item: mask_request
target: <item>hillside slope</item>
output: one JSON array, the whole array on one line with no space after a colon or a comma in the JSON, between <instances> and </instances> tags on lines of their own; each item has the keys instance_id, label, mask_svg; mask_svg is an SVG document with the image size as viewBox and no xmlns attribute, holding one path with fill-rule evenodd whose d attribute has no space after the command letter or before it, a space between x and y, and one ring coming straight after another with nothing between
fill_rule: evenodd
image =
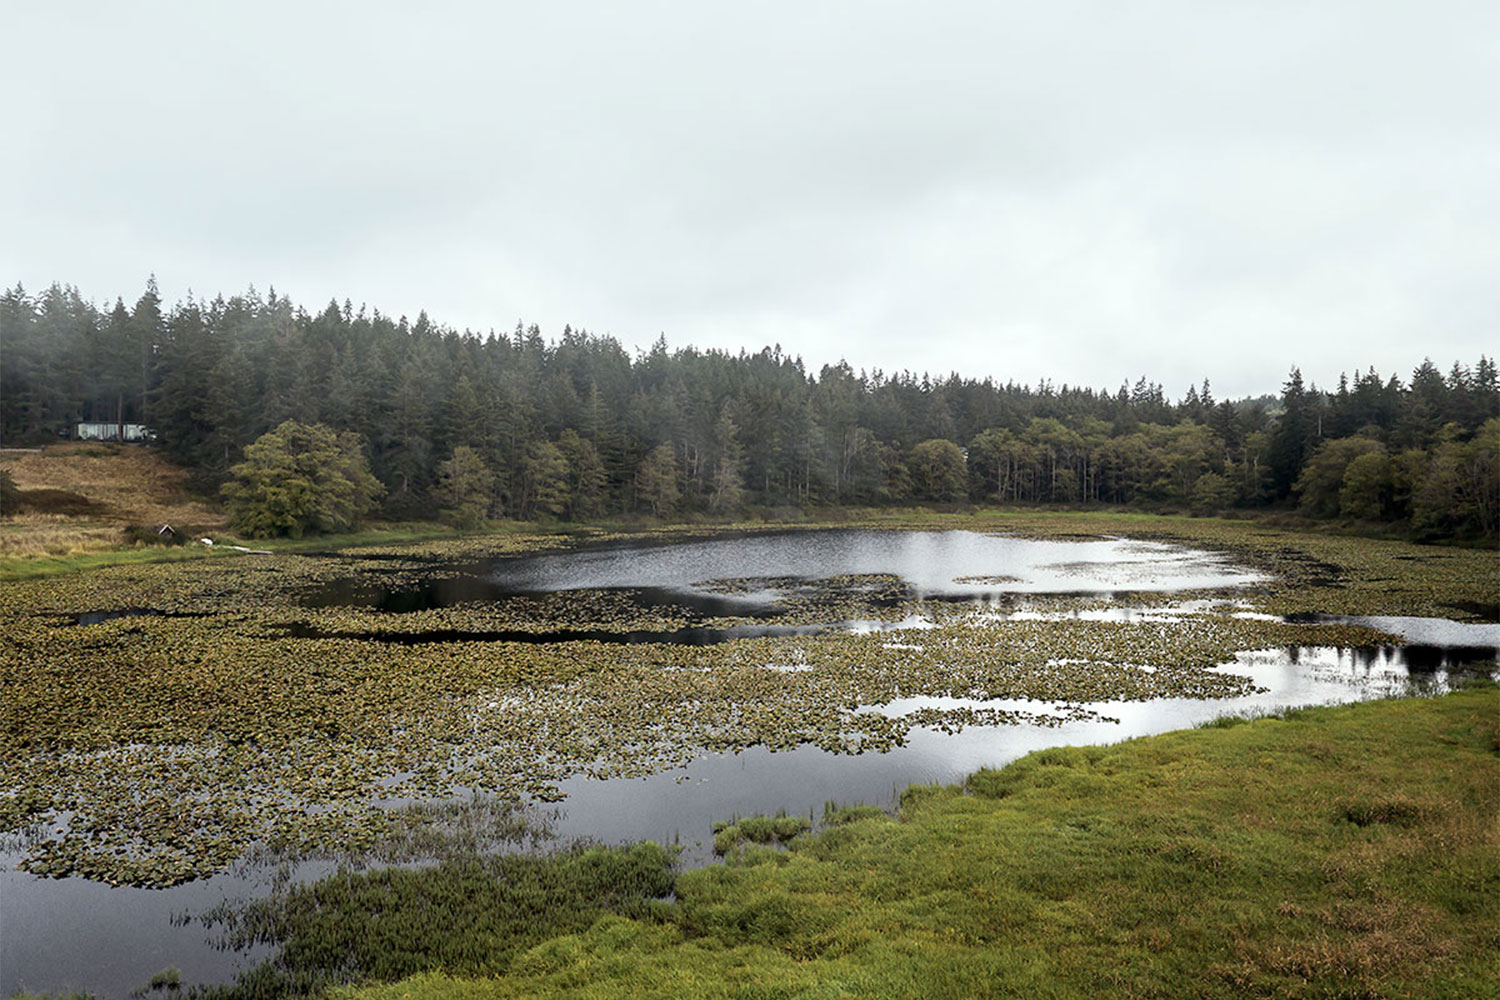
<instances>
[{"instance_id":1,"label":"hillside slope","mask_svg":"<svg viewBox=\"0 0 1500 1000\"><path fill-rule=\"evenodd\" d=\"M79 442L53 445L37 451L0 451L0 470L8 473L21 493L15 509L0 510L0 557L57 556L110 549L134 544L128 531L134 525L148 528L165 523L177 529L221 529L227 521L222 512L186 491L187 472L163 459L156 451L142 446Z\"/></svg>"}]
</instances>

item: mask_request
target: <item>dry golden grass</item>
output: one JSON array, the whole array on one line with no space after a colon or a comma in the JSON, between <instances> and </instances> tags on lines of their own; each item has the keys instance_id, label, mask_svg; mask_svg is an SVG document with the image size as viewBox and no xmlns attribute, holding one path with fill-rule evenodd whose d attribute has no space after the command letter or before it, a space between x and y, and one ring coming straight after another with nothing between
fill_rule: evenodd
<instances>
[{"instance_id":1,"label":"dry golden grass","mask_svg":"<svg viewBox=\"0 0 1500 1000\"><path fill-rule=\"evenodd\" d=\"M120 525L96 520L48 514L23 513L0 520L0 558L43 556L67 556L88 552L103 551L119 547L123 537Z\"/></svg>"},{"instance_id":2,"label":"dry golden grass","mask_svg":"<svg viewBox=\"0 0 1500 1000\"><path fill-rule=\"evenodd\" d=\"M11 452L0 454L0 468L9 473L24 498L33 494L23 511L0 519L0 557L61 556L112 549L127 544L124 529L130 525L190 525L200 528L220 528L227 523L223 514L190 495L185 488L187 474L147 447L79 442L53 445L40 452ZM33 491L53 491L38 497Z\"/></svg>"}]
</instances>

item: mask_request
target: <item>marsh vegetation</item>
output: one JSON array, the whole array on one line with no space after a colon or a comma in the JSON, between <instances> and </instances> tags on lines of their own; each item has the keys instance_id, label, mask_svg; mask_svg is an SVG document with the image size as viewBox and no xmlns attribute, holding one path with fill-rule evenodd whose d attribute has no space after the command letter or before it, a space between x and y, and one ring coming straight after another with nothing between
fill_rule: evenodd
<instances>
[{"instance_id":1,"label":"marsh vegetation","mask_svg":"<svg viewBox=\"0 0 1500 1000\"><path fill-rule=\"evenodd\" d=\"M1206 707L1255 693L1254 673L1233 668L1245 651L1307 647L1390 648L1402 640L1368 623L1285 620L1290 613L1373 614L1397 611L1475 619L1498 590L1492 553L1282 532L1251 523L1069 516L880 518L842 534L805 528L749 537L734 528L575 536L516 534L326 552L206 558L0 584L5 636L0 818L20 866L33 875L148 888L210 877L256 855L375 857L411 833L411 813L393 806L470 801L562 803L579 782L679 774L701 759L803 749L851 759L977 728L1109 725L1116 707L1199 699ZM736 822L695 833L743 859L781 852L754 842L800 841L800 814ZM911 549L928 571L886 559ZM995 559L1033 546L1047 557ZM815 572L783 561L786 552L813 561ZM563 930L587 930L596 913Z\"/></svg>"}]
</instances>

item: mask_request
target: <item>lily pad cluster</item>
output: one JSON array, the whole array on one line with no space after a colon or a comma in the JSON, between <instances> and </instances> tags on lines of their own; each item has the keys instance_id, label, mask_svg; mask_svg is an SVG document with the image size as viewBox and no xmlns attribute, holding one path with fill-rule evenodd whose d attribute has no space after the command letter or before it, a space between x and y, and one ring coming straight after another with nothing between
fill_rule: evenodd
<instances>
[{"instance_id":1,"label":"lily pad cluster","mask_svg":"<svg viewBox=\"0 0 1500 1000\"><path fill-rule=\"evenodd\" d=\"M1050 724L1096 716L1097 702L1168 697L1225 698L1250 692L1250 680L1219 668L1241 650L1293 645L1364 645L1395 640L1366 629L1235 618L1228 603L1188 615L1115 622L1067 616L1101 599L1027 598L1040 617L1007 617L988 607L915 601L893 577L782 581L775 622L829 624L827 634L754 637L713 644L480 641L463 633L582 630L643 632L740 624L759 619L706 619L689 608L648 607L621 592L585 591L396 614L358 606L309 606L308 596L338 580L375 588L462 572L477 560L576 545L579 539L507 534L490 539L317 555L242 556L122 567L0 587L0 832L10 832L29 872L144 886L168 885L218 872L253 850L358 852L391 841L406 822L391 806L486 797L500 802L556 801L565 778L642 776L681 767L706 754L814 745L836 753L880 752L901 745L918 726L952 733L973 725ZM1260 610L1370 610L1376 591L1348 581L1335 592L1326 579L1357 580L1398 558L1417 560L1400 593L1494 593L1488 576L1472 577L1476 562L1399 545L1321 541L1313 555L1279 535L1266 550L1242 535L1243 553L1292 575L1253 596ZM125 608L168 611L77 625L84 612ZM428 631L452 635L445 640L405 645L371 636ZM724 592L767 590L766 580L718 581ZM884 624L858 633L837 626L852 619ZM1328 592L1359 595L1340 607ZM1357 570L1330 561L1341 553ZM1162 605L1182 598L1141 598Z\"/></svg>"}]
</instances>

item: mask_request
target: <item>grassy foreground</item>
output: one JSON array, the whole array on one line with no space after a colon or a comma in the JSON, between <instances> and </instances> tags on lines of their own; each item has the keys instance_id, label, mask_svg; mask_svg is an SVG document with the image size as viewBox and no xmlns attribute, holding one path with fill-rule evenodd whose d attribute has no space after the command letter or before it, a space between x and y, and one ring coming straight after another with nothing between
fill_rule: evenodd
<instances>
[{"instance_id":1,"label":"grassy foreground","mask_svg":"<svg viewBox=\"0 0 1500 1000\"><path fill-rule=\"evenodd\" d=\"M678 903L642 920L606 916L581 933L552 938L504 961L501 978L455 978L432 971L394 984L337 992L345 998L650 997L1479 997L1500 991L1500 692L1488 685L1435 699L1409 699L1302 711L1280 718L1173 733L1105 747L1049 749L955 787L911 788L896 819L858 814L785 852L753 848L735 864L685 873L677 882Z\"/></svg>"}]
</instances>

